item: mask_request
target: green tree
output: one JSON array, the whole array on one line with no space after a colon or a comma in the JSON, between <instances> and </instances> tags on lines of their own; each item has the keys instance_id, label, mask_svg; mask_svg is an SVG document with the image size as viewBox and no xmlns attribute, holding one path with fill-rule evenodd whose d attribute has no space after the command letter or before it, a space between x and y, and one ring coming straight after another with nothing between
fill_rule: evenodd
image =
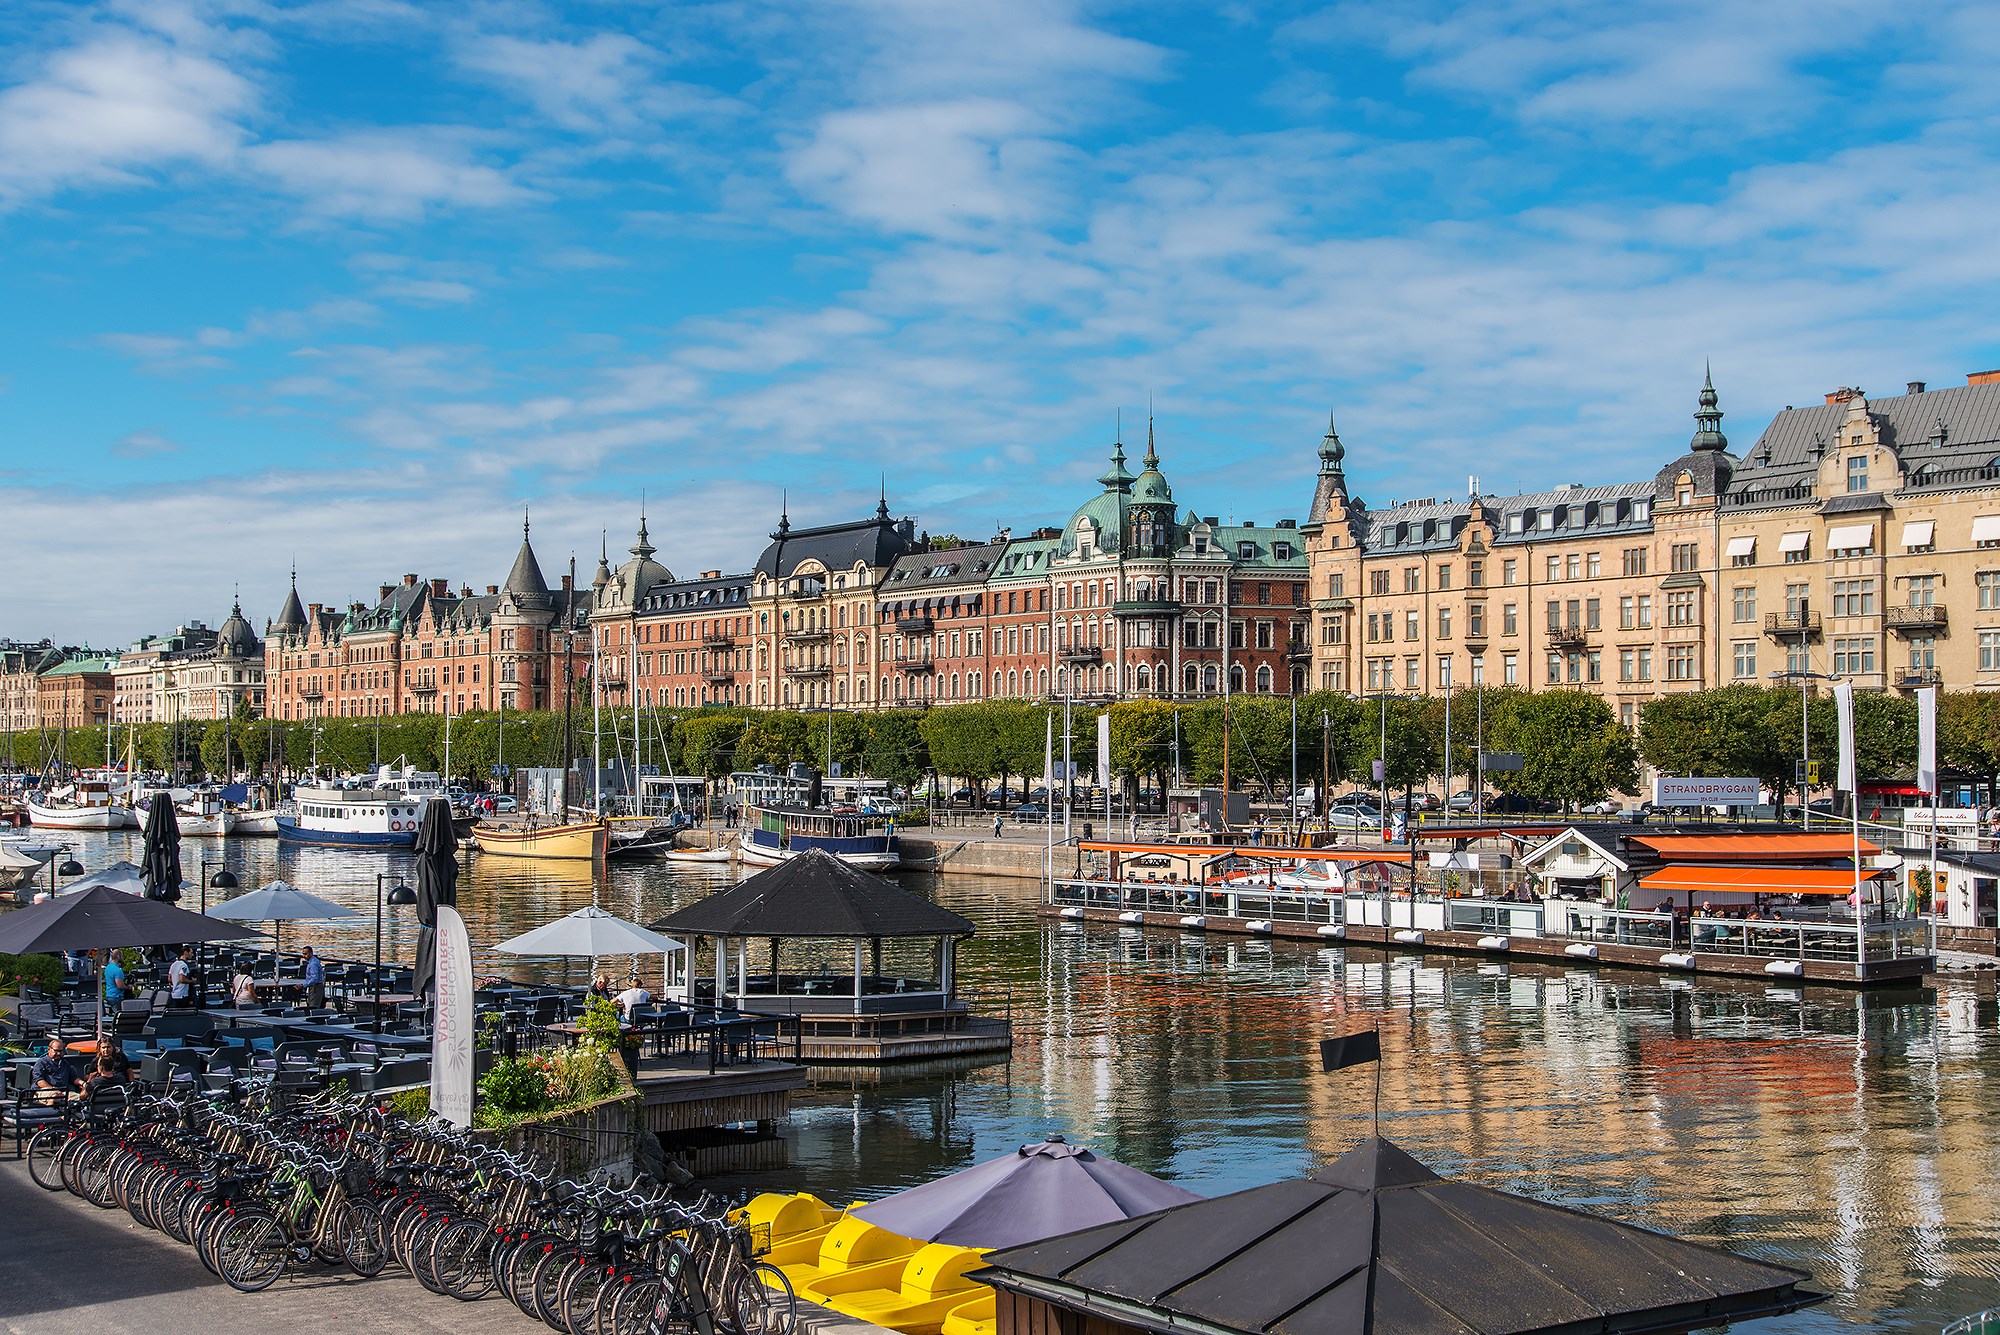
<instances>
[{"instance_id":1,"label":"green tree","mask_svg":"<svg viewBox=\"0 0 2000 1335\"><path fill-rule=\"evenodd\" d=\"M702 712L681 721L677 728L678 766L681 772L715 779L724 777L738 768L738 751L747 726L746 716L739 712L718 712Z\"/></svg>"},{"instance_id":2,"label":"green tree","mask_svg":"<svg viewBox=\"0 0 2000 1335\"><path fill-rule=\"evenodd\" d=\"M914 784L931 762L920 725L921 715L918 711L896 710L870 715L867 719L867 739L862 758L866 774L905 786Z\"/></svg>"},{"instance_id":3,"label":"green tree","mask_svg":"<svg viewBox=\"0 0 2000 1335\"><path fill-rule=\"evenodd\" d=\"M1613 792L1630 792L1637 784L1637 746L1630 732L1619 724L1608 702L1584 691L1564 689L1525 694L1501 717L1492 739L1495 748L1521 753L1525 768L1516 772L1498 772L1493 777L1504 791L1561 803L1566 811L1579 804L1600 800Z\"/></svg>"}]
</instances>

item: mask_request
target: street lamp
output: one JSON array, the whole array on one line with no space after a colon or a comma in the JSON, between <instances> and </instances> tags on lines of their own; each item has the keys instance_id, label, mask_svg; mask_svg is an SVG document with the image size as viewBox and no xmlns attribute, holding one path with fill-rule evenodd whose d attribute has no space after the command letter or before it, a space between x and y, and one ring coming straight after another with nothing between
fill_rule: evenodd
<instances>
[{"instance_id":1,"label":"street lamp","mask_svg":"<svg viewBox=\"0 0 2000 1335\"><path fill-rule=\"evenodd\" d=\"M384 905L413 905L416 901L416 893L400 881L384 895L384 885L388 874L378 872L376 876L377 888L377 905L375 919L375 943L372 979L373 991L373 1030L378 1036L381 1032L382 964L382 932Z\"/></svg>"},{"instance_id":2,"label":"street lamp","mask_svg":"<svg viewBox=\"0 0 2000 1335\"><path fill-rule=\"evenodd\" d=\"M1808 703L1809 699L1807 682L1812 681L1839 682L1843 678L1837 674L1824 674L1802 669L1781 670L1769 673L1771 680L1798 680L1801 693L1801 759L1797 777L1800 800L1802 829L1810 831L1810 810L1806 777L1809 760Z\"/></svg>"},{"instance_id":3,"label":"street lamp","mask_svg":"<svg viewBox=\"0 0 2000 1335\"><path fill-rule=\"evenodd\" d=\"M201 861L201 886L200 911L206 915L209 889L230 890L238 888L239 882L237 876L218 860L214 860L204 857ZM206 969L211 944L204 942L198 947L197 994L201 999L201 1005L205 1006L207 997L206 982ZM212 864L218 868L211 877L207 870Z\"/></svg>"}]
</instances>

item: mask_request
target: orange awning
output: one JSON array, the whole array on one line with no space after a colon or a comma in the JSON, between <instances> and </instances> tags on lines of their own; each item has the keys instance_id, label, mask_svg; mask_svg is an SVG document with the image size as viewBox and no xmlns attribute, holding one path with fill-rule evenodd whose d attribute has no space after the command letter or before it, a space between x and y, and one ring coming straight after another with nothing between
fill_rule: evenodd
<instances>
[{"instance_id":1,"label":"orange awning","mask_svg":"<svg viewBox=\"0 0 2000 1335\"><path fill-rule=\"evenodd\" d=\"M1831 896L1848 896L1854 891L1854 871L1840 868L1746 867L1691 865L1665 868L1640 879L1642 889L1659 892L1731 892L1757 894L1789 894ZM1861 879L1865 889L1872 880L1894 873L1863 868Z\"/></svg>"},{"instance_id":2,"label":"orange awning","mask_svg":"<svg viewBox=\"0 0 2000 1335\"><path fill-rule=\"evenodd\" d=\"M1849 858L1855 850L1851 833L1795 833L1738 835L1634 835L1630 841L1655 851L1664 858L1679 860L1708 860L1749 861L1768 859ZM1880 855L1882 849L1864 839L1859 843L1862 856Z\"/></svg>"},{"instance_id":3,"label":"orange awning","mask_svg":"<svg viewBox=\"0 0 2000 1335\"><path fill-rule=\"evenodd\" d=\"M1085 852L1103 851L1123 855L1163 854L1198 859L1210 859L1233 855L1250 858L1284 861L1312 860L1361 863L1370 862L1407 863L1411 855L1406 851L1326 848L1294 848L1270 845L1166 844L1127 843L1104 841L1079 841L1078 847Z\"/></svg>"}]
</instances>

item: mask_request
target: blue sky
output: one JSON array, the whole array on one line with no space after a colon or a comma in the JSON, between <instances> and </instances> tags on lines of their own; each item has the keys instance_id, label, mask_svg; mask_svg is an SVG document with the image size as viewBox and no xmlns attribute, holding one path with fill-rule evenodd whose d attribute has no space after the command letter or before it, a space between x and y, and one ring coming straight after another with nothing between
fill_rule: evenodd
<instances>
[{"instance_id":1,"label":"blue sky","mask_svg":"<svg viewBox=\"0 0 2000 1335\"><path fill-rule=\"evenodd\" d=\"M628 544L643 491L663 558L679 573L745 566L774 523L783 490L800 525L865 513L885 472L894 509L967 537L1058 520L1089 494L1120 410L1135 442L1150 402L1176 497L1199 512L1261 520L1303 515L1328 408L1337 409L1355 490L1373 503L1412 497L1646 476L1683 447L1706 359L1741 450L1775 410L1853 383L1879 394L1996 365L2000 11L1976 4L1807 3L1159 4L1004 3L409 4L388 0L10 4L0 16L0 472L11 578L0 633L106 644L226 611L234 584L257 622L275 613L292 560L307 599L340 604L407 570L482 586L505 574L525 502L548 570Z\"/></svg>"}]
</instances>

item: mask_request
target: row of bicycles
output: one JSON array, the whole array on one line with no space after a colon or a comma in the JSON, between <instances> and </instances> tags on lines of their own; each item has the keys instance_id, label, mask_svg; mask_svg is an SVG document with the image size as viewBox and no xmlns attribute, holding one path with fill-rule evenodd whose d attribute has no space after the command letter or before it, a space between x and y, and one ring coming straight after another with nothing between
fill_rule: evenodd
<instances>
[{"instance_id":1,"label":"row of bicycles","mask_svg":"<svg viewBox=\"0 0 2000 1335\"><path fill-rule=\"evenodd\" d=\"M32 1180L49 1191L67 1190L101 1208L125 1210L138 1222L194 1248L204 1266L239 1291L262 1291L288 1272L317 1265L343 1267L367 1279L399 1266L433 1292L470 1302L500 1293L532 1318L565 1335L794 1335L797 1302L783 1272L756 1257L768 1245L713 1196L678 1202L663 1189L571 1179L436 1120L410 1122L364 1097L324 1096L277 1106L255 1087L240 1086L220 1094L167 1097L143 1093L74 1104L30 1139L25 1149Z\"/></svg>"}]
</instances>

